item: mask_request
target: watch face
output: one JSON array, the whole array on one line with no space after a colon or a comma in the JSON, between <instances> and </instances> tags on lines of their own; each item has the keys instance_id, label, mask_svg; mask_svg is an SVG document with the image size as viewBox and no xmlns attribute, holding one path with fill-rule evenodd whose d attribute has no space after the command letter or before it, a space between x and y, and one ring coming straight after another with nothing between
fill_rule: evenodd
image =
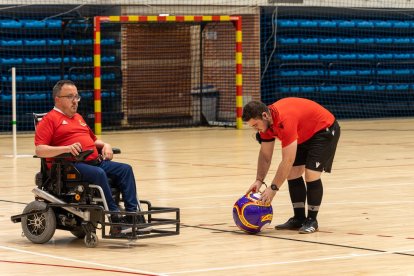
<instances>
[{"instance_id":1,"label":"watch face","mask_svg":"<svg viewBox=\"0 0 414 276\"><path fill-rule=\"evenodd\" d=\"M271 187L272 190L277 190L277 186L274 184L272 184Z\"/></svg>"}]
</instances>

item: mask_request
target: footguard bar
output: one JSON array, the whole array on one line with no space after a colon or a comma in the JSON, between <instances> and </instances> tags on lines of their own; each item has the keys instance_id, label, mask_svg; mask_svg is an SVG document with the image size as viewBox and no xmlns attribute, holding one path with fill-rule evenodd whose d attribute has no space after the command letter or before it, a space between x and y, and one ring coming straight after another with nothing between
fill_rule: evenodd
<instances>
[{"instance_id":1,"label":"footguard bar","mask_svg":"<svg viewBox=\"0 0 414 276\"><path fill-rule=\"evenodd\" d=\"M140 204L146 206L147 211L129 212L121 211L121 215L129 217L143 215L148 217L147 223L138 223L136 219L128 225L132 227L132 233L124 234L110 234L109 229L110 231L111 226L120 225L124 225L122 224L108 222L102 223L102 238L119 239L137 239L152 238L166 236L179 235L180 231L180 209L178 208L158 207L152 206L150 202L145 200L140 200ZM144 234L138 231L139 228L149 227L150 225L152 228L152 232ZM102 216L115 214L119 214L118 212L104 211Z\"/></svg>"}]
</instances>

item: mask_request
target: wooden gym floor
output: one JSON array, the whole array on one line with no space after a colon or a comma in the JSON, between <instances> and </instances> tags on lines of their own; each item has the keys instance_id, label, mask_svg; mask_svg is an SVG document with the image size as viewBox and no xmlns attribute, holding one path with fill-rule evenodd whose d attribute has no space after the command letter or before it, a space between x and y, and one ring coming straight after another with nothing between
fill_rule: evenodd
<instances>
[{"instance_id":1,"label":"wooden gym floor","mask_svg":"<svg viewBox=\"0 0 414 276\"><path fill-rule=\"evenodd\" d=\"M324 198L319 216L320 232L308 235L299 234L295 231L276 231L273 226L287 220L292 214L287 185L283 186L273 202L274 216L271 227L257 235L246 235L236 228L232 218L232 204L245 192L255 178L257 156L259 148L250 129L203 128L104 133L102 139L123 150L116 160L131 164L135 170L140 198L150 200L154 206L177 207L181 209L181 235L134 241L100 239L97 248L86 248L82 240L77 240L69 232L57 230L52 240L45 244L36 245L21 236L21 225L10 222L10 216L20 213L28 202L33 200L34 175L39 169L39 160L30 158L34 151L33 135L18 136L18 159L8 157L12 152L12 140L10 136L0 136L0 275L7 275L146 275L414 275L414 119L392 120L368 120L340 121L342 132L332 174L323 174ZM272 175L280 158L280 147L277 143L272 168Z\"/></svg>"}]
</instances>

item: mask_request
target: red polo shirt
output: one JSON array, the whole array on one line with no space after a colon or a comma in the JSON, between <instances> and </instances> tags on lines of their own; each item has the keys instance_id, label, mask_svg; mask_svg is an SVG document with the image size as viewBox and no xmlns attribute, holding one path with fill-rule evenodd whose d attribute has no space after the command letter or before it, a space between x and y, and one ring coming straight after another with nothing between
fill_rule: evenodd
<instances>
[{"instance_id":1,"label":"red polo shirt","mask_svg":"<svg viewBox=\"0 0 414 276\"><path fill-rule=\"evenodd\" d=\"M98 152L94 142L97 138L85 122L81 115L77 113L71 118L56 109L52 109L49 113L45 115L39 123L36 128L35 141L35 145L66 146L78 142L82 145L82 151L93 149L95 151L85 159L87 160L95 160L98 156Z\"/></svg>"},{"instance_id":2,"label":"red polo shirt","mask_svg":"<svg viewBox=\"0 0 414 276\"><path fill-rule=\"evenodd\" d=\"M261 138L264 140L274 139L274 137L278 138L282 143L282 147L286 147L296 140L297 140L298 144L301 144L309 139L317 132L332 125L336 118L326 109L317 103L307 99L290 97L282 99L268 106L274 123L264 133L260 133Z\"/></svg>"}]
</instances>

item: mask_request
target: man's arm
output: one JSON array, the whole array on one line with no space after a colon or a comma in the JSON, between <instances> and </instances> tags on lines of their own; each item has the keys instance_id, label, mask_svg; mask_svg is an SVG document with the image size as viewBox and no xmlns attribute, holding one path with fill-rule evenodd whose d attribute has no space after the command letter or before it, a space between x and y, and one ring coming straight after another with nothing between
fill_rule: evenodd
<instances>
[{"instance_id":1,"label":"man's arm","mask_svg":"<svg viewBox=\"0 0 414 276\"><path fill-rule=\"evenodd\" d=\"M54 157L63 153L70 153L75 156L79 155L79 154L82 150L81 144L79 143L74 143L74 144L66 146L57 146L41 145L37 145L35 151L35 152L38 157L47 158Z\"/></svg>"},{"instance_id":2,"label":"man's arm","mask_svg":"<svg viewBox=\"0 0 414 276\"><path fill-rule=\"evenodd\" d=\"M257 166L257 170L256 179L255 181L250 187L246 193L248 193L252 191L254 192L258 192L261 186L262 185L270 167L273 153L274 146L275 142L271 141L272 142L262 142L259 154Z\"/></svg>"},{"instance_id":3,"label":"man's arm","mask_svg":"<svg viewBox=\"0 0 414 276\"><path fill-rule=\"evenodd\" d=\"M297 139L289 145L283 148L282 149L282 159L279 165L274 178L271 184L275 184L277 188L281 187L285 181L293 165L296 156L297 146ZM270 185L263 193L261 201L265 203L270 204L276 194L277 191L271 189Z\"/></svg>"},{"instance_id":4,"label":"man's arm","mask_svg":"<svg viewBox=\"0 0 414 276\"><path fill-rule=\"evenodd\" d=\"M113 156L113 153L111 145L107 143L104 143L102 140L98 139L96 140L95 141L95 145L97 148L97 149L101 150L101 155L103 156L104 160L112 160Z\"/></svg>"}]
</instances>

